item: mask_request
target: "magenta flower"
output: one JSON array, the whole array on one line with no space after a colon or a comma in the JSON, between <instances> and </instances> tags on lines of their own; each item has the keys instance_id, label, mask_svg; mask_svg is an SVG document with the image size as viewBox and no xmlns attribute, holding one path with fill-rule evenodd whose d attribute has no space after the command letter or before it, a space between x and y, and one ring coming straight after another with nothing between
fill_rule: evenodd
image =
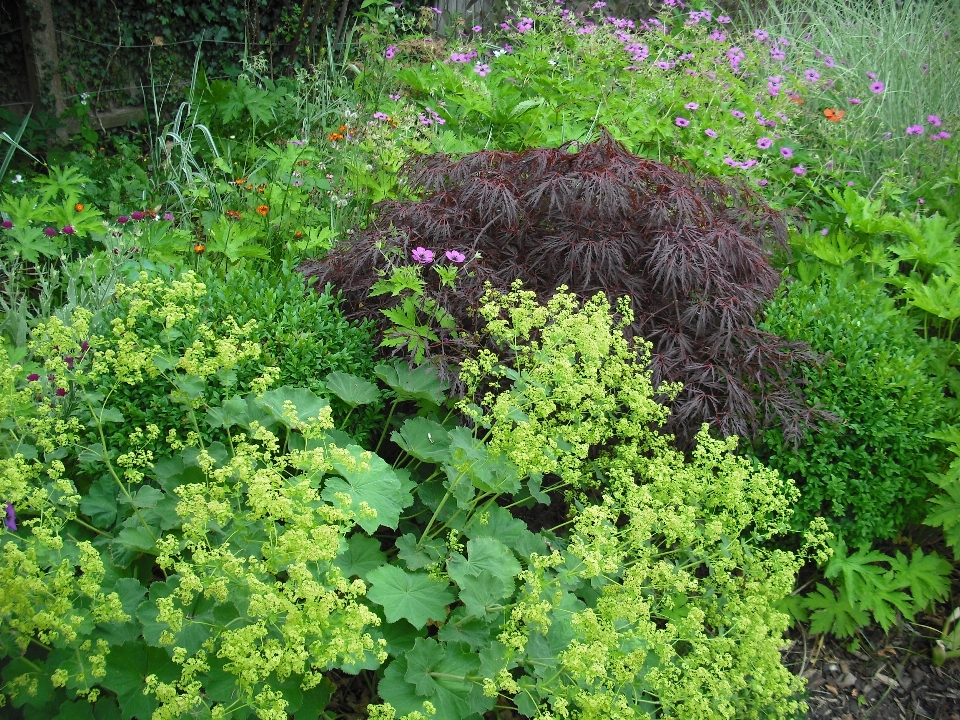
<instances>
[{"instance_id":1,"label":"magenta flower","mask_svg":"<svg viewBox=\"0 0 960 720\"><path fill-rule=\"evenodd\" d=\"M824 228L820 231L820 235L825 236L829 234L829 230L828 228Z\"/></svg>"},{"instance_id":2,"label":"magenta flower","mask_svg":"<svg viewBox=\"0 0 960 720\"><path fill-rule=\"evenodd\" d=\"M820 74L816 70L812 69L807 69L805 72L805 79L809 82L817 82L820 78Z\"/></svg>"},{"instance_id":3,"label":"magenta flower","mask_svg":"<svg viewBox=\"0 0 960 720\"><path fill-rule=\"evenodd\" d=\"M867 72L866 74L869 79L873 81L874 80L876 80L876 74L871 72Z\"/></svg>"},{"instance_id":4,"label":"magenta flower","mask_svg":"<svg viewBox=\"0 0 960 720\"><path fill-rule=\"evenodd\" d=\"M806 171L803 165L798 165L798 166L791 168L795 175L800 176L805 175Z\"/></svg>"},{"instance_id":5,"label":"magenta flower","mask_svg":"<svg viewBox=\"0 0 960 720\"><path fill-rule=\"evenodd\" d=\"M477 63L474 68L475 72L482 77L485 77L490 71L489 65L485 63Z\"/></svg>"},{"instance_id":6,"label":"magenta flower","mask_svg":"<svg viewBox=\"0 0 960 720\"><path fill-rule=\"evenodd\" d=\"M870 88L873 93L876 94L882 93L885 89L884 83L880 81L875 82L871 83Z\"/></svg>"},{"instance_id":7,"label":"magenta flower","mask_svg":"<svg viewBox=\"0 0 960 720\"><path fill-rule=\"evenodd\" d=\"M762 178L757 180L757 184L760 186L766 186L769 182L765 179Z\"/></svg>"},{"instance_id":8,"label":"magenta flower","mask_svg":"<svg viewBox=\"0 0 960 720\"><path fill-rule=\"evenodd\" d=\"M76 233L75 228L71 225L66 225L61 229L61 233L67 235L72 235Z\"/></svg>"},{"instance_id":9,"label":"magenta flower","mask_svg":"<svg viewBox=\"0 0 960 720\"><path fill-rule=\"evenodd\" d=\"M769 33L762 29L757 29L752 32L754 37L759 41L763 42L769 38Z\"/></svg>"},{"instance_id":10,"label":"magenta flower","mask_svg":"<svg viewBox=\"0 0 960 720\"><path fill-rule=\"evenodd\" d=\"M693 111L698 109L699 108L699 104L695 102L689 102L691 103L687 103L684 107L689 110Z\"/></svg>"},{"instance_id":11,"label":"magenta flower","mask_svg":"<svg viewBox=\"0 0 960 720\"><path fill-rule=\"evenodd\" d=\"M784 159L789 159L793 157L793 150L789 147L783 147L780 149L780 153Z\"/></svg>"},{"instance_id":12,"label":"magenta flower","mask_svg":"<svg viewBox=\"0 0 960 720\"><path fill-rule=\"evenodd\" d=\"M924 128L920 125L912 125L906 128L906 134L911 135L920 135L924 133Z\"/></svg>"},{"instance_id":13,"label":"magenta flower","mask_svg":"<svg viewBox=\"0 0 960 720\"><path fill-rule=\"evenodd\" d=\"M163 220L169 221L173 221L175 219L173 214L171 213L165 213L163 216Z\"/></svg>"},{"instance_id":14,"label":"magenta flower","mask_svg":"<svg viewBox=\"0 0 960 720\"><path fill-rule=\"evenodd\" d=\"M460 252L456 250L449 250L445 252L446 258L450 261L457 264L463 263L466 259L465 255Z\"/></svg>"},{"instance_id":15,"label":"magenta flower","mask_svg":"<svg viewBox=\"0 0 960 720\"><path fill-rule=\"evenodd\" d=\"M656 64L659 69L663 70L667 70L671 68L672 67L670 63L666 61L658 61Z\"/></svg>"},{"instance_id":16,"label":"magenta flower","mask_svg":"<svg viewBox=\"0 0 960 720\"><path fill-rule=\"evenodd\" d=\"M745 117L745 113L739 110L735 109L734 109L730 111L730 114L734 117L739 119L743 119Z\"/></svg>"},{"instance_id":17,"label":"magenta flower","mask_svg":"<svg viewBox=\"0 0 960 720\"><path fill-rule=\"evenodd\" d=\"M117 222L120 224L124 224L128 222L129 218L125 216L122 216L118 217Z\"/></svg>"},{"instance_id":18,"label":"magenta flower","mask_svg":"<svg viewBox=\"0 0 960 720\"><path fill-rule=\"evenodd\" d=\"M57 388L54 394L58 397L64 397L67 393L66 389L64 388Z\"/></svg>"},{"instance_id":19,"label":"magenta flower","mask_svg":"<svg viewBox=\"0 0 960 720\"><path fill-rule=\"evenodd\" d=\"M847 186L849 187L853 187L855 185L855 181L852 180L847 182Z\"/></svg>"},{"instance_id":20,"label":"magenta flower","mask_svg":"<svg viewBox=\"0 0 960 720\"><path fill-rule=\"evenodd\" d=\"M717 22L721 23L722 24L728 24L732 21L730 17L725 15L719 15L717 18Z\"/></svg>"},{"instance_id":21,"label":"magenta flower","mask_svg":"<svg viewBox=\"0 0 960 720\"><path fill-rule=\"evenodd\" d=\"M144 214L140 211L133 211L131 214L131 218L136 221L140 221L144 218Z\"/></svg>"},{"instance_id":22,"label":"magenta flower","mask_svg":"<svg viewBox=\"0 0 960 720\"><path fill-rule=\"evenodd\" d=\"M476 33L480 33L483 29L481 25L476 25L471 28L472 32Z\"/></svg>"},{"instance_id":23,"label":"magenta flower","mask_svg":"<svg viewBox=\"0 0 960 720\"><path fill-rule=\"evenodd\" d=\"M941 132L931 136L931 139L938 140L945 140L950 138L951 134L946 131L941 131Z\"/></svg>"},{"instance_id":24,"label":"magenta flower","mask_svg":"<svg viewBox=\"0 0 960 720\"><path fill-rule=\"evenodd\" d=\"M423 264L430 264L434 259L434 252L419 246L413 250L411 254L414 261Z\"/></svg>"},{"instance_id":25,"label":"magenta flower","mask_svg":"<svg viewBox=\"0 0 960 720\"><path fill-rule=\"evenodd\" d=\"M0 226L4 229L10 229L14 227L14 224L9 220L2 220L4 221L0 222Z\"/></svg>"},{"instance_id":26,"label":"magenta flower","mask_svg":"<svg viewBox=\"0 0 960 720\"><path fill-rule=\"evenodd\" d=\"M927 122L932 125L936 127L940 127L942 123L940 119L937 115L929 115L927 118Z\"/></svg>"},{"instance_id":27,"label":"magenta flower","mask_svg":"<svg viewBox=\"0 0 960 720\"><path fill-rule=\"evenodd\" d=\"M917 200L917 201L919 204L923 204L925 203L925 199L921 197L920 196Z\"/></svg>"},{"instance_id":28,"label":"magenta flower","mask_svg":"<svg viewBox=\"0 0 960 720\"><path fill-rule=\"evenodd\" d=\"M785 52L781 48L777 47L770 48L770 55L772 59L777 61L781 61L785 60L786 56Z\"/></svg>"},{"instance_id":29,"label":"magenta flower","mask_svg":"<svg viewBox=\"0 0 960 720\"><path fill-rule=\"evenodd\" d=\"M708 128L704 130L704 131L706 135L712 138L717 138L718 134L715 130L711 128Z\"/></svg>"},{"instance_id":30,"label":"magenta flower","mask_svg":"<svg viewBox=\"0 0 960 720\"><path fill-rule=\"evenodd\" d=\"M826 67L831 68L835 68L836 64L834 60L831 56L827 55L824 59L824 63Z\"/></svg>"},{"instance_id":31,"label":"magenta flower","mask_svg":"<svg viewBox=\"0 0 960 720\"><path fill-rule=\"evenodd\" d=\"M726 33L719 30L714 30L708 37L712 40L718 42L724 42L727 37Z\"/></svg>"},{"instance_id":32,"label":"magenta flower","mask_svg":"<svg viewBox=\"0 0 960 720\"><path fill-rule=\"evenodd\" d=\"M44 234L49 237L53 237L53 236L57 235L57 233L56 229L51 227L48 227L44 229Z\"/></svg>"},{"instance_id":33,"label":"magenta flower","mask_svg":"<svg viewBox=\"0 0 960 720\"><path fill-rule=\"evenodd\" d=\"M849 103L853 105L858 105L862 104L862 100L858 98L847 98Z\"/></svg>"},{"instance_id":34,"label":"magenta flower","mask_svg":"<svg viewBox=\"0 0 960 720\"><path fill-rule=\"evenodd\" d=\"M679 127L686 127L690 124L689 120L683 117L675 117L675 124Z\"/></svg>"},{"instance_id":35,"label":"magenta flower","mask_svg":"<svg viewBox=\"0 0 960 720\"><path fill-rule=\"evenodd\" d=\"M756 142L757 147L760 149L766 149L770 148L773 143L772 139L768 137L760 137Z\"/></svg>"},{"instance_id":36,"label":"magenta flower","mask_svg":"<svg viewBox=\"0 0 960 720\"><path fill-rule=\"evenodd\" d=\"M384 52L384 57L389 60L395 57L397 51L397 47L392 45L388 45Z\"/></svg>"},{"instance_id":37,"label":"magenta flower","mask_svg":"<svg viewBox=\"0 0 960 720\"><path fill-rule=\"evenodd\" d=\"M15 510L11 502L7 501L5 508L5 514L4 525L7 530L14 532L18 530L16 522L16 515Z\"/></svg>"}]
</instances>

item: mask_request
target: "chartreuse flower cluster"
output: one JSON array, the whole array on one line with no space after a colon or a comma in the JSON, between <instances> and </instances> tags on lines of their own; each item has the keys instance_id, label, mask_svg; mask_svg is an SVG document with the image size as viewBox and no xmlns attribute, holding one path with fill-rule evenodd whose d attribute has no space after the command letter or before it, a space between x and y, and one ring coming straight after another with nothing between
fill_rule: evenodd
<instances>
[{"instance_id":1,"label":"chartreuse flower cluster","mask_svg":"<svg viewBox=\"0 0 960 720\"><path fill-rule=\"evenodd\" d=\"M259 361L251 329L228 322L215 333L195 315L205 289L188 274L173 284L145 277L118 292L111 330L100 336L83 310L68 323L48 322L34 333L35 357L58 382L26 380L20 367L3 362L0 383L2 445L0 499L10 502L20 523L0 539L2 700L38 717L62 706L92 704L94 712L160 720L184 717L286 719L317 718L336 690L331 673L374 673L381 702L368 708L371 718L463 720L502 706L536 718L675 718L788 717L799 709L801 682L780 665L778 647L788 619L774 605L790 591L801 557L765 548L764 541L788 528L793 485L735 455L735 440L715 441L704 432L690 463L656 431L666 412L655 400L643 359L621 336L630 309L620 303L618 325L602 296L582 306L561 290L546 307L518 288L506 297L488 292L483 309L491 339L513 362L487 352L462 368L474 402L461 405L472 422L458 426L453 402L432 369L396 363L375 368L392 402L383 432L399 455L393 467L334 426L329 403L309 390L275 385L275 371L262 365L252 392L213 396L211 388L231 367ZM111 405L113 389L146 378L164 382L187 427L127 427L123 453L113 446L103 428L124 423L121 410ZM350 374L333 372L325 378L326 388L351 408L373 403L385 390ZM533 532L509 508L563 502L570 519L558 528ZM164 438L164 453L137 449ZM818 547L823 535L814 527L807 546Z\"/></svg>"}]
</instances>

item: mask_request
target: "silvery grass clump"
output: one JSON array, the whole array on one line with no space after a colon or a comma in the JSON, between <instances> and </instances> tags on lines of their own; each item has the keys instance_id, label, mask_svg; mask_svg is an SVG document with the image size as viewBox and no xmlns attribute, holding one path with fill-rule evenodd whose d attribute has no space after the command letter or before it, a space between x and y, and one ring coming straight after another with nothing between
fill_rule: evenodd
<instances>
[{"instance_id":1,"label":"silvery grass clump","mask_svg":"<svg viewBox=\"0 0 960 720\"><path fill-rule=\"evenodd\" d=\"M853 96L869 84L883 83L882 102L874 104L873 122L848 126L849 153L858 160L864 173L875 178L896 166L905 175L924 180L936 180L947 168L955 167L958 157L955 141L941 135L942 126L927 121L932 116L951 126L960 114L960 75L955 71L960 52L960 8L951 3L920 0L872 3L860 2L840 3L833 0L808 0L785 2L771 1L764 12L754 12L748 7L751 23L773 35L790 38L796 45L807 46L816 56L836 59L837 91L848 89ZM916 127L922 127L926 133L917 133Z\"/></svg>"}]
</instances>

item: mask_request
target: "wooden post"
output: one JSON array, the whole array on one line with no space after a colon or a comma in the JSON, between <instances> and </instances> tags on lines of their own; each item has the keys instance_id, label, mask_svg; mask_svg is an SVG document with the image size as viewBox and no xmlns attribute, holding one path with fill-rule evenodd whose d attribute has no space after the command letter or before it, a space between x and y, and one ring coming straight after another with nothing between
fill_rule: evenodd
<instances>
[{"instance_id":1,"label":"wooden post","mask_svg":"<svg viewBox=\"0 0 960 720\"><path fill-rule=\"evenodd\" d=\"M59 62L56 37L51 0L24 0L25 7L21 5L21 15L25 21L24 27L30 30L24 34L29 36L28 44L33 56L27 58L28 74L32 99L38 109L41 104L45 82L49 78L49 91L53 98L54 110L59 117L66 108L59 68ZM67 140L66 129L61 129L57 133L63 141Z\"/></svg>"}]
</instances>

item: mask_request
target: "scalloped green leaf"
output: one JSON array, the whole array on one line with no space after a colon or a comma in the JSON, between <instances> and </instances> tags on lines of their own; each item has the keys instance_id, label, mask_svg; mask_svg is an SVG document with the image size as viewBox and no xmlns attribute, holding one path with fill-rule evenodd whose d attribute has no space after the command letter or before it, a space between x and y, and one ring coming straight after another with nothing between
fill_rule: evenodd
<instances>
[{"instance_id":1,"label":"scalloped green leaf","mask_svg":"<svg viewBox=\"0 0 960 720\"><path fill-rule=\"evenodd\" d=\"M402 618L407 620L418 629L424 627L429 620L443 620L447 614L446 606L454 601L454 596L448 585L438 582L425 573L412 573L391 565L385 565L369 573L368 580L371 584L366 597L382 606L388 622L394 622Z\"/></svg>"},{"instance_id":2,"label":"scalloped green leaf","mask_svg":"<svg viewBox=\"0 0 960 720\"><path fill-rule=\"evenodd\" d=\"M351 408L375 402L380 396L380 392L375 384L351 374L335 371L327 375L325 381L326 387Z\"/></svg>"}]
</instances>

